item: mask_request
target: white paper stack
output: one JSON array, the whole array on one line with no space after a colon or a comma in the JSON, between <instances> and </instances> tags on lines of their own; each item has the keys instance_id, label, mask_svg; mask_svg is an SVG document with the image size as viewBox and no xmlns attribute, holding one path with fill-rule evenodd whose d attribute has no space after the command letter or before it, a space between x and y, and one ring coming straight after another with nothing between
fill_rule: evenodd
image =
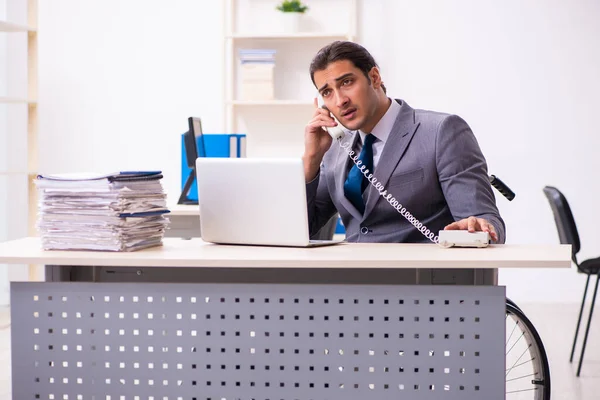
<instances>
[{"instance_id":1,"label":"white paper stack","mask_svg":"<svg viewBox=\"0 0 600 400\"><path fill-rule=\"evenodd\" d=\"M274 100L274 71L276 50L268 49L240 49L239 53L241 73L241 100L249 101Z\"/></svg>"},{"instance_id":2,"label":"white paper stack","mask_svg":"<svg viewBox=\"0 0 600 400\"><path fill-rule=\"evenodd\" d=\"M162 239L170 221L163 215L169 212L166 205L166 197L161 182L162 174L158 171L137 171L98 175L94 174L78 175L39 175L35 181L39 195L37 225L44 250L92 250L115 251L133 251L162 244Z\"/></svg>"}]
</instances>

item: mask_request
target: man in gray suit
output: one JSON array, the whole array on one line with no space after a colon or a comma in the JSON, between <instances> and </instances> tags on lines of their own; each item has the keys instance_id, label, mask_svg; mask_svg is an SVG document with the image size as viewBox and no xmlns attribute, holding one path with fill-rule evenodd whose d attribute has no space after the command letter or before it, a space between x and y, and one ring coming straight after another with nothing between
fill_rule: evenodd
<instances>
[{"instance_id":1,"label":"man in gray suit","mask_svg":"<svg viewBox=\"0 0 600 400\"><path fill-rule=\"evenodd\" d=\"M451 229L489 232L494 242L501 243L505 242L505 226L495 203L495 199L488 177L486 161L471 130L465 121L457 116L411 108L404 100L388 98L377 64L367 50L354 42L334 42L321 49L314 58L310 66L311 79L322 97L327 109L317 107L311 120L305 128L305 151L303 158L307 188L308 213L311 235L317 232L338 212L346 229L346 240L350 242L425 242L430 241L413 224L421 223L435 235L442 229ZM338 126L338 121L346 130L342 142L371 173L371 179L367 180L342 147L323 129ZM401 206L396 208L380 195L384 188L394 197ZM397 209L403 207L413 221L409 222ZM370 182L374 177L378 183L379 191Z\"/></svg>"}]
</instances>

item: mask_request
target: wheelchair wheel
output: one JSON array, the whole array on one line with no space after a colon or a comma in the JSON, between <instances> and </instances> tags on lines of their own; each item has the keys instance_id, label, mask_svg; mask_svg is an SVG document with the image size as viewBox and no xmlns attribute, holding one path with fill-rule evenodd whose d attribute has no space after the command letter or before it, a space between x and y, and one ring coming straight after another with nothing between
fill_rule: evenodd
<instances>
[{"instance_id":1,"label":"wheelchair wheel","mask_svg":"<svg viewBox=\"0 0 600 400\"><path fill-rule=\"evenodd\" d=\"M548 359L539 335L530 321L520 309L511 301L507 299L506 310L506 400L550 400L550 373Z\"/></svg>"},{"instance_id":2,"label":"wheelchair wheel","mask_svg":"<svg viewBox=\"0 0 600 400\"><path fill-rule=\"evenodd\" d=\"M506 299L506 305L509 306L509 305L520 310L520 309L517 304L512 301L511 299L507 298Z\"/></svg>"}]
</instances>

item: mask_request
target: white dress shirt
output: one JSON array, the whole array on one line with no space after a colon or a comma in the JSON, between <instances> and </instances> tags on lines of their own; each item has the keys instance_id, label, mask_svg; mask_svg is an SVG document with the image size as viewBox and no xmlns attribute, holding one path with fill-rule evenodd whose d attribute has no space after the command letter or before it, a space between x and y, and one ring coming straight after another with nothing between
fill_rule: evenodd
<instances>
[{"instance_id":1,"label":"white dress shirt","mask_svg":"<svg viewBox=\"0 0 600 400\"><path fill-rule=\"evenodd\" d=\"M375 136L372 146L373 152L373 165L376 170L381 154L401 108L399 104L393 99L391 99L391 103L384 115L372 130L371 134ZM356 144L355 152L359 154L362 149L362 145L367 134L359 129L358 131L360 138ZM353 138L357 131L349 131Z\"/></svg>"}]
</instances>

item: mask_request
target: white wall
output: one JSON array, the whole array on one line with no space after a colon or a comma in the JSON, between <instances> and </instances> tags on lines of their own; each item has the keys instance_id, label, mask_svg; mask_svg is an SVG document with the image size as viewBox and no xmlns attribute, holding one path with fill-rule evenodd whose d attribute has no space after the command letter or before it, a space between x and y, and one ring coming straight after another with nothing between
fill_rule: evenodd
<instances>
[{"instance_id":1,"label":"white wall","mask_svg":"<svg viewBox=\"0 0 600 400\"><path fill-rule=\"evenodd\" d=\"M505 1L484 0L440 1L390 1L384 1L388 17L381 30L369 28L377 25L379 16L365 12L362 41L372 49L381 66L384 79L392 93L403 97L413 106L456 113L464 117L472 127L488 160L490 173L498 175L518 194L512 203L498 195L498 204L506 223L509 243L557 243L558 239L551 212L541 189L546 185L556 185L570 202L582 239L581 259L600 256L600 236L596 227L600 217L595 198L600 185L592 176L600 167L600 159L595 155L600 143L595 112L600 106L600 48L598 44L600 3L590 0L567 2L557 0ZM506 285L508 294L517 300L562 301L580 301L585 281L573 271L531 271L518 269L500 271L500 283ZM381 41L380 37L396 37L391 47Z\"/></svg>"},{"instance_id":2,"label":"white wall","mask_svg":"<svg viewBox=\"0 0 600 400\"><path fill-rule=\"evenodd\" d=\"M595 21L600 5L592 0L569 2L554 0L509 1L481 0L444 1L370 0L361 2L359 41L371 50L380 65L389 94L407 100L411 106L455 113L464 117L473 129L488 160L490 172L499 176L518 194L512 203L498 196L498 203L507 224L508 243L558 243L552 216L541 190L546 183L556 185L568 196L583 238L582 258L600 255L596 222L600 216L594 205L598 185L593 177L600 163L596 154L600 140L596 134L593 110L600 108L599 90L600 48L597 44L600 27ZM168 3L156 0L84 2L76 0L57 0L40 3L39 27L41 169L50 172L136 168L160 168L166 173L164 182L173 202L179 193L179 134L185 130L187 116L201 115L205 131L219 133L223 128L223 72L222 1L175 0ZM507 285L508 295L519 301L579 301L584 282L573 270L555 271L502 270L500 283ZM302 136L303 125L295 127Z\"/></svg>"},{"instance_id":3,"label":"white wall","mask_svg":"<svg viewBox=\"0 0 600 400\"><path fill-rule=\"evenodd\" d=\"M66 172L76 170L103 171L125 169L162 169L166 177L164 183L172 201L176 201L180 187L180 134L187 130L187 116L202 116L204 131L219 133L223 124L223 108L222 71L223 67L222 8L219 2L180 0L167 2L154 0L83 2L76 0L59 0L39 3L39 66L40 169L47 172Z\"/></svg>"}]
</instances>

